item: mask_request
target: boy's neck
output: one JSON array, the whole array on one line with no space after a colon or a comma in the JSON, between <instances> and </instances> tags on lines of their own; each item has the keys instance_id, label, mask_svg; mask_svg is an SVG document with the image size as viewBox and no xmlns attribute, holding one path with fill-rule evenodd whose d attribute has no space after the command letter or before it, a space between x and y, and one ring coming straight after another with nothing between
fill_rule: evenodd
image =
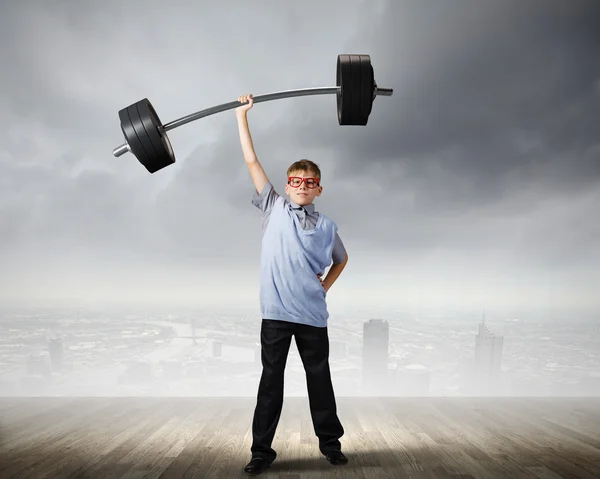
<instances>
[{"instance_id":1,"label":"boy's neck","mask_svg":"<svg viewBox=\"0 0 600 479\"><path fill-rule=\"evenodd\" d=\"M290 203L296 208L301 208L305 207L310 206L314 207L314 203L312 202L305 204L301 204L297 203L291 199L289 199Z\"/></svg>"}]
</instances>

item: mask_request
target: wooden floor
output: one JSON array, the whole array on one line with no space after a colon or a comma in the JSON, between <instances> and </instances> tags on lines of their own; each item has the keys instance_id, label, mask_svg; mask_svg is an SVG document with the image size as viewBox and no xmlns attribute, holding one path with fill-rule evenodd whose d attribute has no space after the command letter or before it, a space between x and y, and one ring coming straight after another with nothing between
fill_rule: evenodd
<instances>
[{"instance_id":1,"label":"wooden floor","mask_svg":"<svg viewBox=\"0 0 600 479\"><path fill-rule=\"evenodd\" d=\"M561 477L583 479L600 477L600 398L569 399L399 398L338 398L338 413L346 432L341 441L349 462L346 466L332 466L320 455L311 422L307 398L286 398L273 446L279 454L270 470L259 477L286 478L533 478L552 479ZM0 398L0 478L11 478L223 478L246 477L241 470L250 459L251 427L255 398Z\"/></svg>"}]
</instances>

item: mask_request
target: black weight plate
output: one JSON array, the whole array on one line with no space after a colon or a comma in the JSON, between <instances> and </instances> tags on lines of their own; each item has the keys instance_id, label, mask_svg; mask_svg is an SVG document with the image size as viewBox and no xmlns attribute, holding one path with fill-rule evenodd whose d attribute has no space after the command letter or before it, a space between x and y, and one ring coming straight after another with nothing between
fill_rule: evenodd
<instances>
[{"instance_id":1,"label":"black weight plate","mask_svg":"<svg viewBox=\"0 0 600 479\"><path fill-rule=\"evenodd\" d=\"M159 133L162 147L166 149L169 157L170 164L175 163L176 159L169 139L166 133L162 129L162 124L152 104L146 99L145 105L149 110L154 121L154 124L159 125L159 127L157 130Z\"/></svg>"},{"instance_id":2,"label":"black weight plate","mask_svg":"<svg viewBox=\"0 0 600 479\"><path fill-rule=\"evenodd\" d=\"M337 70L336 78L337 84L341 88L338 94L338 120L340 125L366 125L372 109L374 89L374 75L370 60L370 56L362 54L360 55L338 55Z\"/></svg>"},{"instance_id":3,"label":"black weight plate","mask_svg":"<svg viewBox=\"0 0 600 479\"><path fill-rule=\"evenodd\" d=\"M344 124L348 125L352 125L352 88L351 75L350 58L347 54L342 62L340 70L341 71L342 93L342 106L343 110L342 115Z\"/></svg>"},{"instance_id":4,"label":"black weight plate","mask_svg":"<svg viewBox=\"0 0 600 479\"><path fill-rule=\"evenodd\" d=\"M148 170L153 173L174 163L175 163L175 157L169 141L165 133L159 129L162 125L153 107L147 98L136 103L141 120L148 135L157 152L155 161Z\"/></svg>"},{"instance_id":5,"label":"black weight plate","mask_svg":"<svg viewBox=\"0 0 600 479\"><path fill-rule=\"evenodd\" d=\"M151 169L152 165L156 163L157 153L144 127L137 107L137 103L128 106L128 112L133 126L142 145L147 153L146 160L143 164L147 169Z\"/></svg>"},{"instance_id":6,"label":"black weight plate","mask_svg":"<svg viewBox=\"0 0 600 479\"><path fill-rule=\"evenodd\" d=\"M140 111L139 106L144 100L141 100L132 106L135 110L135 114L139 119L139 124L144 133L145 138L146 138L150 148L152 148L153 154L149 161L144 165L149 172L153 173L165 166L161 150L155 147L154 143L152 140L152 130L146 129L146 120Z\"/></svg>"},{"instance_id":7,"label":"black weight plate","mask_svg":"<svg viewBox=\"0 0 600 479\"><path fill-rule=\"evenodd\" d=\"M359 116L360 125L366 126L372 109L374 88L374 78L373 69L371 64L369 55L360 55L361 71L361 90L360 94L361 100Z\"/></svg>"},{"instance_id":8,"label":"black weight plate","mask_svg":"<svg viewBox=\"0 0 600 479\"><path fill-rule=\"evenodd\" d=\"M170 162L161 167L162 168L171 164L175 163L175 153L172 146L169 138L162 128L162 124L151 102L146 99L144 103L144 108L147 108L150 112L151 117L154 125L159 125L156 130L159 135L161 143L161 147L167 152L168 157L164 157L164 162L168 161Z\"/></svg>"},{"instance_id":9,"label":"black weight plate","mask_svg":"<svg viewBox=\"0 0 600 479\"><path fill-rule=\"evenodd\" d=\"M148 155L140 140L134 127L133 126L129 113L129 106L119 111L119 117L123 134L130 149L134 156L143 164L149 161Z\"/></svg>"},{"instance_id":10,"label":"black weight plate","mask_svg":"<svg viewBox=\"0 0 600 479\"><path fill-rule=\"evenodd\" d=\"M337 59L336 70L336 84L338 88L336 96L337 109L338 123L342 126L344 118L343 117L344 109L342 108L343 92L341 85L342 85L342 78L341 65L343 61L344 55L338 55Z\"/></svg>"},{"instance_id":11,"label":"black weight plate","mask_svg":"<svg viewBox=\"0 0 600 479\"><path fill-rule=\"evenodd\" d=\"M336 78L337 87L341 87L337 95L338 117L338 121L340 125L352 125L352 84L351 80L350 55L338 55Z\"/></svg>"},{"instance_id":12,"label":"black weight plate","mask_svg":"<svg viewBox=\"0 0 600 479\"><path fill-rule=\"evenodd\" d=\"M361 60L359 55L349 55L349 66L350 76L349 83L351 86L351 96L350 100L351 108L351 124L353 125L360 124L361 101L362 91L362 79Z\"/></svg>"},{"instance_id":13,"label":"black weight plate","mask_svg":"<svg viewBox=\"0 0 600 479\"><path fill-rule=\"evenodd\" d=\"M368 111L369 115L370 115L372 111L373 103L376 97L375 91L376 85L374 77L374 70L372 65L369 60L370 87L370 90L368 100L368 104L369 106Z\"/></svg>"},{"instance_id":14,"label":"black weight plate","mask_svg":"<svg viewBox=\"0 0 600 479\"><path fill-rule=\"evenodd\" d=\"M351 124L363 126L367 124L372 106L373 85L371 81L372 77L372 72L369 55L350 55L351 62L352 82L352 113Z\"/></svg>"}]
</instances>

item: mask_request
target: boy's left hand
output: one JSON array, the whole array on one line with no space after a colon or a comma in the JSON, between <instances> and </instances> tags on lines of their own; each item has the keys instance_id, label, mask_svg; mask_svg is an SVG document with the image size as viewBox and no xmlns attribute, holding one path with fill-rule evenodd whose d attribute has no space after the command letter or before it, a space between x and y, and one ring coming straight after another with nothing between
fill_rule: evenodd
<instances>
[{"instance_id":1,"label":"boy's left hand","mask_svg":"<svg viewBox=\"0 0 600 479\"><path fill-rule=\"evenodd\" d=\"M318 277L321 283L325 290L326 293L328 291L328 287L324 284L324 280L323 280L322 276L317 274Z\"/></svg>"}]
</instances>

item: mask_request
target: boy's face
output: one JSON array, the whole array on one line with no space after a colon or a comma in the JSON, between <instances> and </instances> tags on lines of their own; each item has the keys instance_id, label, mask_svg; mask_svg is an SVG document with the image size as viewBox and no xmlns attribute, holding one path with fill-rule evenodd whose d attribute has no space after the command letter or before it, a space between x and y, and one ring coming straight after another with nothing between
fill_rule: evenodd
<instances>
[{"instance_id":1,"label":"boy's face","mask_svg":"<svg viewBox=\"0 0 600 479\"><path fill-rule=\"evenodd\" d=\"M312 172L300 171L289 173L289 177L293 177L293 179L289 180L285 187L285 193L290 196L290 200L301 206L311 204L316 196L320 196L322 192L322 186L320 186L320 181ZM295 186L299 183L299 186Z\"/></svg>"}]
</instances>

